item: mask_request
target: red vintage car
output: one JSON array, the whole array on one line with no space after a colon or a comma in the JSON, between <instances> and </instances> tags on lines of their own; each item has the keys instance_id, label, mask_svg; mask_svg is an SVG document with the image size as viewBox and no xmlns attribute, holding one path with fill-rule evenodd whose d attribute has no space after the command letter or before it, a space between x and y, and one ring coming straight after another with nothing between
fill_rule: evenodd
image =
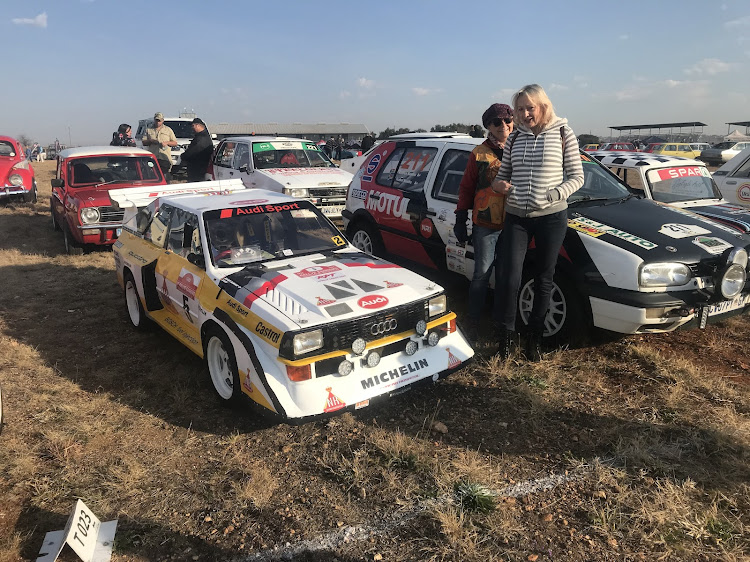
<instances>
[{"instance_id":1,"label":"red vintage car","mask_svg":"<svg viewBox=\"0 0 750 562\"><path fill-rule=\"evenodd\" d=\"M57 159L56 177L51 180L52 190L50 205L53 226L55 230L62 230L66 252L70 254L81 254L86 245L112 245L121 232L124 211L113 207L108 194L110 190L122 188L161 186L167 183L153 154L146 150L127 147L97 146L67 149L60 152Z\"/></svg>"},{"instance_id":2,"label":"red vintage car","mask_svg":"<svg viewBox=\"0 0 750 562\"><path fill-rule=\"evenodd\" d=\"M37 188L34 171L25 155L22 147L18 141L11 137L5 136L0 136L0 200L6 200L16 196L27 202L37 202Z\"/></svg>"}]
</instances>

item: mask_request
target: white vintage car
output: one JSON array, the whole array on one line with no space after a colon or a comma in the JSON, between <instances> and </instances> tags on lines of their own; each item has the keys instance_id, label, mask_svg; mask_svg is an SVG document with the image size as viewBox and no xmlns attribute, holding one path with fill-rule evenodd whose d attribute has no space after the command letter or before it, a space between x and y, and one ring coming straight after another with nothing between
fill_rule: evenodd
<instances>
[{"instance_id":1,"label":"white vintage car","mask_svg":"<svg viewBox=\"0 0 750 562\"><path fill-rule=\"evenodd\" d=\"M750 148L746 148L714 172L713 177L722 194L729 202L747 207L750 206Z\"/></svg>"},{"instance_id":2,"label":"white vintage car","mask_svg":"<svg viewBox=\"0 0 750 562\"><path fill-rule=\"evenodd\" d=\"M205 361L216 393L225 403L249 400L286 420L302 422L332 413L361 408L408 389L418 382L436 381L459 368L475 353L457 326L442 288L417 274L356 249L312 203L266 190L242 190L211 194L189 193L191 189L205 190L204 184L178 184L169 187L183 194L153 196L141 188L112 191L112 200L126 211L126 225L114 248L118 280L124 289L129 320L139 329L154 321ZM238 182L224 182L235 188Z\"/></svg>"},{"instance_id":3,"label":"white vintage car","mask_svg":"<svg viewBox=\"0 0 750 562\"><path fill-rule=\"evenodd\" d=\"M303 139L276 137L249 136L245 137L230 137L222 140L215 150L207 172L207 179L218 180L241 179L247 188L259 188L279 192L297 198L311 200L329 219L338 220L345 205L347 188L352 179L352 174L337 167L314 142Z\"/></svg>"}]
</instances>

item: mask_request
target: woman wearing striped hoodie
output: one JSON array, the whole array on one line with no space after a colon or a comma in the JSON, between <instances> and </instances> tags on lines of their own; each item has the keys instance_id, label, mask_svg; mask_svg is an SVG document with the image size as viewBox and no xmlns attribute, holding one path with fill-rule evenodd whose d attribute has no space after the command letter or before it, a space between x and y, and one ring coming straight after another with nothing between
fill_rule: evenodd
<instances>
[{"instance_id":1,"label":"woman wearing striped hoodie","mask_svg":"<svg viewBox=\"0 0 750 562\"><path fill-rule=\"evenodd\" d=\"M507 359L514 334L519 290L527 248L533 237L535 243L534 278L534 299L524 351L529 360L538 361L541 357L541 344L557 258L567 229L567 198L583 185L584 179L577 138L565 119L556 116L551 102L541 86L534 84L522 87L513 97L514 115L516 130L507 141L500 170L493 184L495 191L507 194L505 222L497 265L500 269L495 298L499 299L499 355Z\"/></svg>"}]
</instances>

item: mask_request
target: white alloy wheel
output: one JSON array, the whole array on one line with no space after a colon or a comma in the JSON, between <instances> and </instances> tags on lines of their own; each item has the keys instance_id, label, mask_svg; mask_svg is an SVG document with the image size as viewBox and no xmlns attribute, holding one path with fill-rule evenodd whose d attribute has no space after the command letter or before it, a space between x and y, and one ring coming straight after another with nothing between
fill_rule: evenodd
<instances>
[{"instance_id":1,"label":"white alloy wheel","mask_svg":"<svg viewBox=\"0 0 750 562\"><path fill-rule=\"evenodd\" d=\"M357 248L367 253L373 254L373 243L369 233L365 230L359 229L354 232L351 240L353 245Z\"/></svg>"},{"instance_id":2,"label":"white alloy wheel","mask_svg":"<svg viewBox=\"0 0 750 562\"><path fill-rule=\"evenodd\" d=\"M232 362L230 362L230 357L222 338L213 333L210 337L206 347L206 362L213 385L218 395L224 400L231 400L234 394L234 375Z\"/></svg>"},{"instance_id":3,"label":"white alloy wheel","mask_svg":"<svg viewBox=\"0 0 750 562\"><path fill-rule=\"evenodd\" d=\"M565 296L557 283L553 281L549 308L545 320L545 329L544 336L548 337L556 335L563 329L569 314L567 302ZM534 282L533 279L529 279L522 287L519 296L519 311L521 318L525 325L528 325L529 318L532 310L534 294L533 286Z\"/></svg>"}]
</instances>

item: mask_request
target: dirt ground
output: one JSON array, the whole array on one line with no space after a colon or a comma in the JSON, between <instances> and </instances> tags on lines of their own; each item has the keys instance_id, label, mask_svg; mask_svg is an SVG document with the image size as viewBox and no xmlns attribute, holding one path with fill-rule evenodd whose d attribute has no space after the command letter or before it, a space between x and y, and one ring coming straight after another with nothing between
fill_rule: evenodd
<instances>
[{"instance_id":1,"label":"dirt ground","mask_svg":"<svg viewBox=\"0 0 750 562\"><path fill-rule=\"evenodd\" d=\"M490 342L479 348L475 362L437 385L398 396L385 405L302 426L291 426L218 405L202 362L164 332L139 333L130 328L109 250L66 256L60 233L52 230L48 207L53 162L34 163L41 195L37 204L12 203L0 206L0 378L4 394L5 422L0 441L0 562L35 560L46 532L63 528L73 504L79 497L103 520L119 519L112 560L116 562L253 560L352 561L375 560L485 561L492 560L750 560L750 322L743 316L699 330L648 336L593 335L586 346L549 353L543 362L533 365L517 357L500 363ZM431 274L449 289L449 297L460 313L467 289L466 282Z\"/></svg>"}]
</instances>

